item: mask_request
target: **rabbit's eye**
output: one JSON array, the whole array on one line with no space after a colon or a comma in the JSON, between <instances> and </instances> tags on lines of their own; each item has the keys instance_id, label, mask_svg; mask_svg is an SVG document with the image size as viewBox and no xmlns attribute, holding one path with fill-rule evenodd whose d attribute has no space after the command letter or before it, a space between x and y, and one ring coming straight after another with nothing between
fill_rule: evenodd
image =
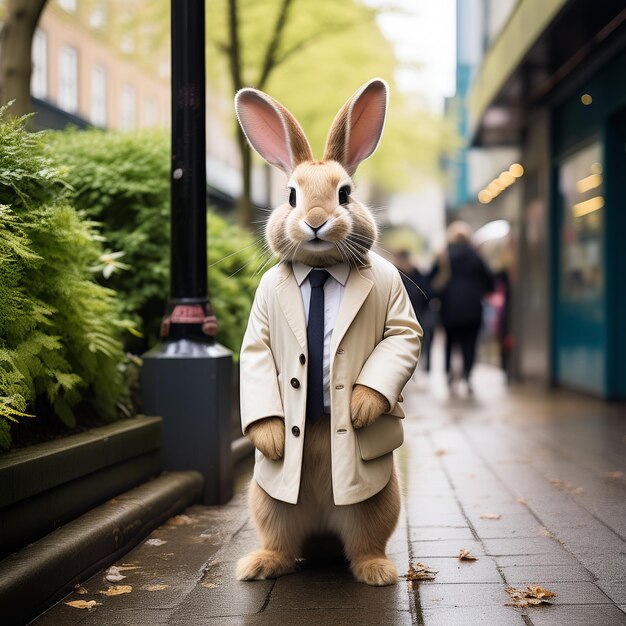
<instances>
[{"instance_id":1,"label":"rabbit's eye","mask_svg":"<svg viewBox=\"0 0 626 626\"><path fill-rule=\"evenodd\" d=\"M349 186L344 186L339 189L338 196L340 205L343 205L347 204L349 200L350 188Z\"/></svg>"},{"instance_id":2,"label":"rabbit's eye","mask_svg":"<svg viewBox=\"0 0 626 626\"><path fill-rule=\"evenodd\" d=\"M289 199L289 203L291 207L295 207L296 205L296 192L295 188L290 188Z\"/></svg>"}]
</instances>

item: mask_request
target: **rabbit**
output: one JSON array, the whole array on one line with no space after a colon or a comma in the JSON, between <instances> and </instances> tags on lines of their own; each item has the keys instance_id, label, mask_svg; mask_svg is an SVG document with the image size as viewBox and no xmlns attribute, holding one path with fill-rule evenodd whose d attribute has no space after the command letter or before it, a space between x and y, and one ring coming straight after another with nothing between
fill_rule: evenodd
<instances>
[{"instance_id":1,"label":"rabbit","mask_svg":"<svg viewBox=\"0 0 626 626\"><path fill-rule=\"evenodd\" d=\"M399 575L384 551L400 514L400 489L391 451L402 443L400 395L417 364L422 333L395 267L370 250L377 237L377 225L370 211L355 198L353 176L359 163L370 156L379 144L387 111L388 89L384 80L374 78L359 89L338 112L329 132L323 160L315 160L304 132L289 111L267 94L248 87L237 92L234 109L247 139L260 156L288 175L288 200L273 210L265 227L265 239L281 263L264 273L256 295L241 351L241 384L242 430L256 448L256 464L248 495L249 507L263 546L238 561L236 575L239 580L268 579L294 572L305 543L312 537L329 534L339 537L354 577L362 583L379 586L395 584ZM296 278L297 268L341 268L348 273L331 337L330 413L313 422L305 421L306 379L308 352L303 296Z\"/></svg>"}]
</instances>

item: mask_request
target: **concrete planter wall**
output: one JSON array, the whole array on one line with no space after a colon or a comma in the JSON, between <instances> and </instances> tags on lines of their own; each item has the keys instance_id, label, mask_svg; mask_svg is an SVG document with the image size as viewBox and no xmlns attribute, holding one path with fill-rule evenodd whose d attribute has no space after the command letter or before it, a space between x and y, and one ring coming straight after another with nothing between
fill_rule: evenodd
<instances>
[{"instance_id":1,"label":"concrete planter wall","mask_svg":"<svg viewBox=\"0 0 626 626\"><path fill-rule=\"evenodd\" d=\"M161 447L162 419L154 417L136 417L58 440L36 445L0 456L0 559L52 531L96 506L160 473L162 468L160 451Z\"/></svg>"}]
</instances>

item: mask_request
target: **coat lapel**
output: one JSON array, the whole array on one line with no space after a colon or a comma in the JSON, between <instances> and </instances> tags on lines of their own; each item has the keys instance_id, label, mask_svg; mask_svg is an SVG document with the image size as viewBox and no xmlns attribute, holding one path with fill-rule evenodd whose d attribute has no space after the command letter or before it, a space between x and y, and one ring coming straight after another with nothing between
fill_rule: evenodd
<instances>
[{"instance_id":1,"label":"coat lapel","mask_svg":"<svg viewBox=\"0 0 626 626\"><path fill-rule=\"evenodd\" d=\"M281 277L276 288L277 297L282 311L291 329L305 353L307 353L307 341L306 324L301 294L300 289L293 274L290 264L284 263L280 266Z\"/></svg>"},{"instance_id":2,"label":"coat lapel","mask_svg":"<svg viewBox=\"0 0 626 626\"><path fill-rule=\"evenodd\" d=\"M373 282L362 274L363 269L353 267L350 273L334 327L331 342L331 363L335 355L336 350L355 317L372 288Z\"/></svg>"}]
</instances>

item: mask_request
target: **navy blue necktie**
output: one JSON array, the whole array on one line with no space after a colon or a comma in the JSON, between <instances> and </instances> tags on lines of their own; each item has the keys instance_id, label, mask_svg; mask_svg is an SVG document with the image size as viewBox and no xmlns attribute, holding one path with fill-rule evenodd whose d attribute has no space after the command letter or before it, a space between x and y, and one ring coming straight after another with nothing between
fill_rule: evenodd
<instances>
[{"instance_id":1,"label":"navy blue necktie","mask_svg":"<svg viewBox=\"0 0 626 626\"><path fill-rule=\"evenodd\" d=\"M306 412L308 421L315 423L324 412L323 363L324 341L324 284L329 276L328 271L312 269L309 274L309 279L311 291L307 331L308 353L307 394Z\"/></svg>"}]
</instances>

